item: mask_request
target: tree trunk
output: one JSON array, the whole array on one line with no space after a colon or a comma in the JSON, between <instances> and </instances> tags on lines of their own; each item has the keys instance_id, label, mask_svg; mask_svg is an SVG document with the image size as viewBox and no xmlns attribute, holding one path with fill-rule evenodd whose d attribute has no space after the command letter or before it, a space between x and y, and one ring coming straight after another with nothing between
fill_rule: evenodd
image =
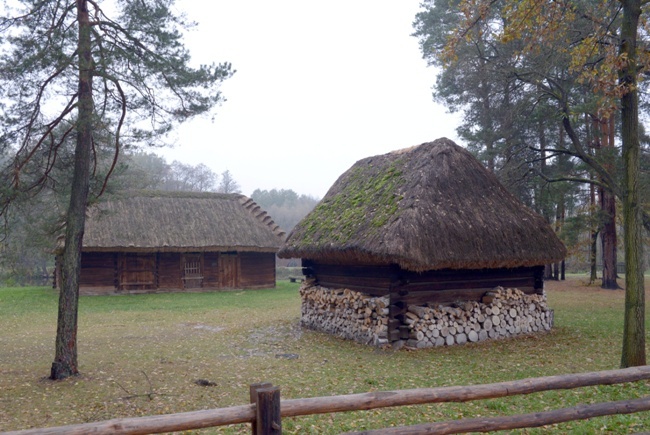
<instances>
[{"instance_id":1,"label":"tree trunk","mask_svg":"<svg viewBox=\"0 0 650 435\"><path fill-rule=\"evenodd\" d=\"M603 274L601 287L604 289L619 289L617 281L617 245L616 222L616 201L614 193L610 190L605 188L600 188L599 192L602 220L601 234L602 250ZM603 167L611 173L614 173L614 167L613 162L615 153L613 131L614 128L613 117L608 117L610 118L597 120L599 148L603 157Z\"/></svg>"},{"instance_id":2,"label":"tree trunk","mask_svg":"<svg viewBox=\"0 0 650 435\"><path fill-rule=\"evenodd\" d=\"M89 17L86 0L77 0L77 16L79 28L78 52L79 58L79 95L77 129L77 141L75 151L75 162L71 193L66 223L65 245L62 268L62 284L60 292L55 349L55 358L52 364L50 378L57 380L78 374L77 349L77 323L81 251L85 222L85 216L88 197L92 140L92 116L93 110L91 41Z\"/></svg>"},{"instance_id":3,"label":"tree trunk","mask_svg":"<svg viewBox=\"0 0 650 435\"><path fill-rule=\"evenodd\" d=\"M601 232L603 271L602 283L601 287L604 289L619 289L617 281L617 241L615 215L616 215L616 207L615 196L607 189L600 189L601 209L603 218L603 222Z\"/></svg>"},{"instance_id":4,"label":"tree trunk","mask_svg":"<svg viewBox=\"0 0 650 435\"><path fill-rule=\"evenodd\" d=\"M597 243L599 231L599 227L596 221L595 215L596 213L596 187L593 183L589 185L590 191L590 209L591 223L590 236L591 240L589 261L590 259L590 284L594 283L597 279ZM593 179L593 174L591 174L589 178Z\"/></svg>"},{"instance_id":5,"label":"tree trunk","mask_svg":"<svg viewBox=\"0 0 650 435\"><path fill-rule=\"evenodd\" d=\"M553 265L551 264L547 264L546 266L545 264L544 275L544 280L553 280Z\"/></svg>"},{"instance_id":6,"label":"tree trunk","mask_svg":"<svg viewBox=\"0 0 650 435\"><path fill-rule=\"evenodd\" d=\"M540 122L538 125L538 141L539 139L541 157L540 162L540 173L545 176L547 171L546 164L546 139L544 127L544 123ZM551 224L551 212L549 209L548 199L543 186L538 188L538 196L537 200L538 206L538 212L543 215L544 218L549 225ZM553 280L553 268L551 264L546 264L544 270L543 276L544 280Z\"/></svg>"},{"instance_id":7,"label":"tree trunk","mask_svg":"<svg viewBox=\"0 0 650 435\"><path fill-rule=\"evenodd\" d=\"M556 211L556 215L555 232L559 237L565 220L565 209L564 192L564 188L560 192L560 197L557 206ZM561 279L564 280L564 259L554 265L554 278L557 282Z\"/></svg>"},{"instance_id":8,"label":"tree trunk","mask_svg":"<svg viewBox=\"0 0 650 435\"><path fill-rule=\"evenodd\" d=\"M624 329L621 364L622 368L646 365L645 338L645 301L642 260L643 250L641 225L642 219L639 201L639 161L640 147L638 127L637 61L636 46L641 4L640 0L622 0L623 17L622 24L620 53L626 57L627 62L623 62L619 74L619 82L628 90L621 99L622 140L623 154L625 195L623 199L623 206L626 276Z\"/></svg>"},{"instance_id":9,"label":"tree trunk","mask_svg":"<svg viewBox=\"0 0 650 435\"><path fill-rule=\"evenodd\" d=\"M593 182L589 184L589 192L590 240L591 241L589 251L590 278L589 285L593 284L598 279L597 272L597 243L600 225L597 220L596 197L596 186ZM590 155L594 154L596 149L599 147L599 143L593 138L592 129L589 125L593 125L593 119L589 114L585 114L585 121L587 142L589 145L588 151ZM589 171L589 180L595 180L595 174Z\"/></svg>"},{"instance_id":10,"label":"tree trunk","mask_svg":"<svg viewBox=\"0 0 650 435\"><path fill-rule=\"evenodd\" d=\"M590 284L594 283L597 279L597 244L599 231L592 229L591 232L590 260Z\"/></svg>"}]
</instances>

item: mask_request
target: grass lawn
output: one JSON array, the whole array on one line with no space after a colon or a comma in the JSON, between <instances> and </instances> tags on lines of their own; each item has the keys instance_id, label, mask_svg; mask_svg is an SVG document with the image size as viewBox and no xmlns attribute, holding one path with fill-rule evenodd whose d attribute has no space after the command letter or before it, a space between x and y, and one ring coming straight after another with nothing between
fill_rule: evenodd
<instances>
[{"instance_id":1,"label":"grass lawn","mask_svg":"<svg viewBox=\"0 0 650 435\"><path fill-rule=\"evenodd\" d=\"M0 288L0 431L72 424L116 418L189 411L247 404L250 383L267 381L281 387L283 399L367 392L371 391L476 384L543 376L619 368L624 293L585 286L585 277L571 276L567 282L546 283L549 304L555 311L555 327L550 333L520 338L417 351L376 349L299 328L299 285L281 281L276 289L212 293L168 294L121 296L85 296L80 300L79 349L80 376L56 383L46 379L53 358L58 296L51 288ZM620 386L595 387L465 403L421 406L283 419L284 433L329 433L463 418L517 414L604 401L630 399L650 394L650 381ZM650 412L622 416L606 417L513 433L632 433L650 430ZM200 431L204 433L250 433L247 425ZM198 379L215 385L198 386Z\"/></svg>"}]
</instances>

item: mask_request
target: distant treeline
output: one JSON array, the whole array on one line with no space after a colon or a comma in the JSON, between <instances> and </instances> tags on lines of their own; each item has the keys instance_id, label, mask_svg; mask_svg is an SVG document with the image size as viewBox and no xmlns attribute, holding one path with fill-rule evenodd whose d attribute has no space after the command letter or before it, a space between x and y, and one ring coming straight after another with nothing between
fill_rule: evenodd
<instances>
[{"instance_id":1,"label":"distant treeline","mask_svg":"<svg viewBox=\"0 0 650 435\"><path fill-rule=\"evenodd\" d=\"M263 190L257 189L251 193L252 199L268 212L277 224L283 229L288 232L308 213L312 210L320 200L308 195L299 195L292 190L282 189Z\"/></svg>"}]
</instances>

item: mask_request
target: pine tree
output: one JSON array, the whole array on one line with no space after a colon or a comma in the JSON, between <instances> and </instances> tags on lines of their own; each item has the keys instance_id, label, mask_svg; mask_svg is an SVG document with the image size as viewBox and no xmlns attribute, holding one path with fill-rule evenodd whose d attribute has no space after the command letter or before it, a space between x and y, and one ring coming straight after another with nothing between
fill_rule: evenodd
<instances>
[{"instance_id":1,"label":"pine tree","mask_svg":"<svg viewBox=\"0 0 650 435\"><path fill-rule=\"evenodd\" d=\"M218 85L233 73L229 64L191 66L189 53L182 43L182 31L193 26L173 11L173 0L121 0L105 5L101 2L82 0L22 0L5 7L0 23L0 145L4 154L12 155L1 172L0 212L5 212L14 201L37 194L53 184L52 174L60 152L68 140L75 141L74 161L68 170L72 173L69 205L65 219L65 239L55 356L50 375L52 379L61 379L78 373L77 340L78 285L86 208L91 200L102 193L124 147L149 144L171 130L178 123L209 111L222 100ZM113 157L107 168L102 168L98 153L112 147ZM103 174L103 182L90 184L99 173Z\"/></svg>"}]
</instances>

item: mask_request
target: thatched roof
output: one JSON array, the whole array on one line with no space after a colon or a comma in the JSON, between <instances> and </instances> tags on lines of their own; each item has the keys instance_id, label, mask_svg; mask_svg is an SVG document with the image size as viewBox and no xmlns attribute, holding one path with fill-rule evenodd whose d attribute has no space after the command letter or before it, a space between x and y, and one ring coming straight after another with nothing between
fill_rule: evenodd
<instances>
[{"instance_id":1,"label":"thatched roof","mask_svg":"<svg viewBox=\"0 0 650 435\"><path fill-rule=\"evenodd\" d=\"M90 207L86 222L83 243L83 251L187 251L230 250L268 252L276 252L283 241L285 234L264 210L251 199L239 194L228 194L185 192L135 192Z\"/></svg>"},{"instance_id":2,"label":"thatched roof","mask_svg":"<svg viewBox=\"0 0 650 435\"><path fill-rule=\"evenodd\" d=\"M337 264L397 264L406 270L419 271L449 268L458 269L507 268L548 264L564 258L567 250L543 218L526 207L503 187L494 175L485 168L467 151L446 138L414 147L360 160L338 179L315 209L296 226L279 252L280 257L298 257Z\"/></svg>"}]
</instances>

